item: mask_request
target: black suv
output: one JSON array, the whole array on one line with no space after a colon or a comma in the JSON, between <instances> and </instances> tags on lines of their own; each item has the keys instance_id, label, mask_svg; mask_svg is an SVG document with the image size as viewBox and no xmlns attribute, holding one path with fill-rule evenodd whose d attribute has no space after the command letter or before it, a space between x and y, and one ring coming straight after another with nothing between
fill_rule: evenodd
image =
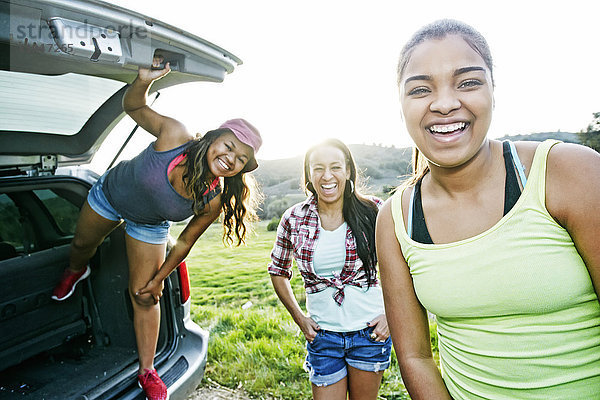
<instances>
[{"instance_id":1,"label":"black suv","mask_svg":"<svg viewBox=\"0 0 600 400\"><path fill-rule=\"evenodd\" d=\"M118 228L107 238L91 261L91 277L80 284L72 297L60 303L51 300L50 296L68 262L69 247L80 208L98 175L80 167L90 161L104 140L125 115L121 105L123 93L136 76L138 66L149 66L154 55L160 55L171 63L172 72L152 86L152 91L190 81L221 81L242 62L230 53L200 38L151 18L96 0L0 0L0 388L0 399L125 399L144 398L137 384L137 357L128 287L128 272L123 229ZM190 286L186 267L184 263L166 280L161 305L161 324L155 366L168 387L171 399L185 399L201 381L206 361L208 334L190 320ZM112 148L115 159L129 139Z\"/></svg>"}]
</instances>

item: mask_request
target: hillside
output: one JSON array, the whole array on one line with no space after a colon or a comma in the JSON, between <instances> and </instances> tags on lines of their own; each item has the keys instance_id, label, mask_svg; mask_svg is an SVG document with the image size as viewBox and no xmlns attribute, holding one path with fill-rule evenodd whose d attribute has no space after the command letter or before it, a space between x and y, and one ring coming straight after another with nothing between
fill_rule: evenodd
<instances>
[{"instance_id":1,"label":"hillside","mask_svg":"<svg viewBox=\"0 0 600 400\"><path fill-rule=\"evenodd\" d=\"M411 148L402 148L384 147L369 145L349 145L355 161L368 188L374 192L379 192L384 185L396 185L401 181L397 178L410 172L410 160L412 152ZM260 168L254 173L266 196L277 196L302 193L300 186L303 172L303 157L298 157L274 160L259 160Z\"/></svg>"},{"instance_id":2,"label":"hillside","mask_svg":"<svg viewBox=\"0 0 600 400\"><path fill-rule=\"evenodd\" d=\"M505 140L507 139L513 141L543 141L547 139L555 139L560 140L564 142L571 143L581 143L577 133L565 132L540 132L524 135L520 135L504 136L496 140Z\"/></svg>"},{"instance_id":3,"label":"hillside","mask_svg":"<svg viewBox=\"0 0 600 400\"><path fill-rule=\"evenodd\" d=\"M360 144L349 145L363 179L366 193L382 194L386 188L398 186L411 170L412 149ZM287 207L306 197L300 187L301 183L303 155L291 158L272 160L259 160L260 167L254 173L266 197L260 217L264 219L269 219L284 211ZM503 140L508 139L514 141L542 141L548 138L554 138L565 142L580 143L576 133L562 132L542 132L525 135L505 136L497 140Z\"/></svg>"}]
</instances>

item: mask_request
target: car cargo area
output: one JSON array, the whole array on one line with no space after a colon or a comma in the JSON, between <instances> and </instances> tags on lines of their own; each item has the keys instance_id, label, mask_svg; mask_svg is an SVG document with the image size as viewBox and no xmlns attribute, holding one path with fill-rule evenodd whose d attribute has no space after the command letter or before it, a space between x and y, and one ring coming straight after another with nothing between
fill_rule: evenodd
<instances>
[{"instance_id":1,"label":"car cargo area","mask_svg":"<svg viewBox=\"0 0 600 400\"><path fill-rule=\"evenodd\" d=\"M136 385L137 357L132 319L132 309L128 294L128 276L123 229L117 228L103 243L91 261L92 271L90 278L79 284L73 296L60 303L50 298L53 289L68 264L69 246L79 211L90 185L74 177L3 178L0 185L0 276L4 288L0 292L0 399L75 399L112 398L130 390ZM157 362L167 357L174 340L173 317L165 306L176 300L164 295L161 305L162 312L160 337L157 350Z\"/></svg>"},{"instance_id":2,"label":"car cargo area","mask_svg":"<svg viewBox=\"0 0 600 400\"><path fill-rule=\"evenodd\" d=\"M111 399L126 400L144 398L137 381L138 365L132 306L128 293L128 268L123 227L117 227L102 243L90 261L92 275L78 284L73 296L60 303L51 299L52 292L69 263L70 247L80 210L92 185L101 173L124 158L142 142L154 140L153 136L140 130L127 119L122 103L124 92L137 76L139 67L151 67L154 56L170 63L172 71L153 85L150 92L156 100L159 90L191 82L221 82L243 61L228 51L193 34L149 16L100 0L0 0L0 55L0 176L0 343L0 400L9 399ZM165 280L160 304L161 316L154 366L168 389L171 400L186 400L201 382L207 359L208 333L190 319L191 302L189 276L184 262Z\"/></svg>"}]
</instances>

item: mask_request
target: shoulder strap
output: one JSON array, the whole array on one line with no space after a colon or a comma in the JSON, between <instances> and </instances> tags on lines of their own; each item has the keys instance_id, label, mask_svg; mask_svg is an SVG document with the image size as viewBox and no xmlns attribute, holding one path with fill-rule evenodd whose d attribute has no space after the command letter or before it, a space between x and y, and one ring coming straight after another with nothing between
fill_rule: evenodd
<instances>
[{"instance_id":1,"label":"shoulder strap","mask_svg":"<svg viewBox=\"0 0 600 400\"><path fill-rule=\"evenodd\" d=\"M412 224L414 209L414 201L416 189L416 184L413 188L410 198L409 205L407 221L407 234L409 238L412 238Z\"/></svg>"},{"instance_id":2,"label":"shoulder strap","mask_svg":"<svg viewBox=\"0 0 600 400\"><path fill-rule=\"evenodd\" d=\"M204 191L203 196L206 196L210 191L214 191L217 186L220 182L220 178L216 177L207 188L205 192Z\"/></svg>"},{"instance_id":3,"label":"shoulder strap","mask_svg":"<svg viewBox=\"0 0 600 400\"><path fill-rule=\"evenodd\" d=\"M506 175L504 189L504 211L503 215L506 215L514 206L517 202L521 194L522 190L519 181L518 173L516 170L515 162L512 155L510 143L509 141L505 141L502 143L503 147L503 155Z\"/></svg>"},{"instance_id":4,"label":"shoulder strap","mask_svg":"<svg viewBox=\"0 0 600 400\"><path fill-rule=\"evenodd\" d=\"M534 155L529 174L530 187L529 189L537 192L538 199L541 205L545 207L545 199L547 158L551 148L558 143L562 142L554 139L547 139L538 145Z\"/></svg>"},{"instance_id":5,"label":"shoulder strap","mask_svg":"<svg viewBox=\"0 0 600 400\"><path fill-rule=\"evenodd\" d=\"M411 232L409 237L420 243L429 244L433 244L432 240L427 227L424 215L422 204L421 188L422 178L415 185L411 198L411 202L409 207L413 207L412 215L409 220L411 227Z\"/></svg>"},{"instance_id":6,"label":"shoulder strap","mask_svg":"<svg viewBox=\"0 0 600 400\"><path fill-rule=\"evenodd\" d=\"M182 153L175 157L169 164L167 168L167 175L180 163L186 158L186 154L184 153Z\"/></svg>"},{"instance_id":7,"label":"shoulder strap","mask_svg":"<svg viewBox=\"0 0 600 400\"><path fill-rule=\"evenodd\" d=\"M508 141L510 148L511 153L513 160L514 165L517 171L523 187L525 187L527 180L527 179L524 172L524 167L521 162L518 156L514 143L510 141Z\"/></svg>"}]
</instances>

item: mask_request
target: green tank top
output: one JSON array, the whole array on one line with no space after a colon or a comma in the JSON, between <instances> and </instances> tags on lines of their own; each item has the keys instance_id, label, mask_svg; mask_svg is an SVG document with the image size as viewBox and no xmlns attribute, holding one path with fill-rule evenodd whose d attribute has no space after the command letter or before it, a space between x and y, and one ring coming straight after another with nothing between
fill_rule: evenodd
<instances>
[{"instance_id":1,"label":"green tank top","mask_svg":"<svg viewBox=\"0 0 600 400\"><path fill-rule=\"evenodd\" d=\"M404 227L401 204L401 191L394 195L391 203L396 235L409 267L418 299L428 311L436 315L438 326L440 365L446 386L454 399L600 399L600 306L587 269L567 231L556 223L545 207L545 178L547 154L556 141L545 141L537 147L525 189L514 207L490 229L471 238L448 244L421 244L409 238Z\"/></svg>"}]
</instances>

